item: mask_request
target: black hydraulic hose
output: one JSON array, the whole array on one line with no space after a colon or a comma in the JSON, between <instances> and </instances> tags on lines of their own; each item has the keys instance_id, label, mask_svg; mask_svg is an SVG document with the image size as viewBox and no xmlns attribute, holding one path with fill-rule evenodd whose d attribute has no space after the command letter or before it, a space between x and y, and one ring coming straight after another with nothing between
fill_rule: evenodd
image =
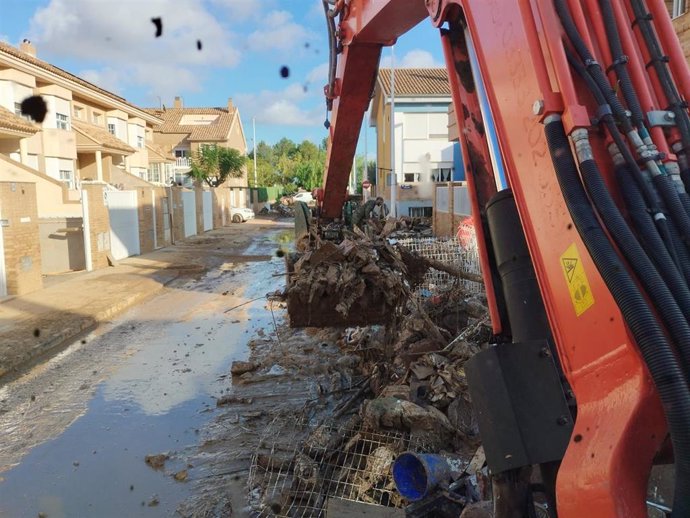
<instances>
[{"instance_id":1,"label":"black hydraulic hose","mask_svg":"<svg viewBox=\"0 0 690 518\"><path fill-rule=\"evenodd\" d=\"M545 129L546 137L558 181L568 209L577 229L595 264L618 306L637 344L655 385L664 409L675 454L675 491L673 505L673 513L680 518L690 516L690 391L680 366L662 328L602 229L593 211L580 180L567 137L560 118L547 117Z\"/></svg>"},{"instance_id":2,"label":"black hydraulic hose","mask_svg":"<svg viewBox=\"0 0 690 518\"><path fill-rule=\"evenodd\" d=\"M690 286L690 252L681 240L680 234L673 222L674 221L668 220L668 226L669 232L672 237L672 241L675 245L675 249L678 259L678 263L688 285Z\"/></svg>"},{"instance_id":3,"label":"black hydraulic hose","mask_svg":"<svg viewBox=\"0 0 690 518\"><path fill-rule=\"evenodd\" d=\"M586 84L589 90L599 107L600 117L600 121L605 124L614 142L621 153L630 170L633 178L642 192L651 210L656 213L661 211L658 203L659 199L643 176L640 168L634 156L628 147L616 124L611 111L611 108L601 90L592 77L588 74L586 69L582 62L577 59L566 46L565 51L569 63Z\"/></svg>"},{"instance_id":4,"label":"black hydraulic hose","mask_svg":"<svg viewBox=\"0 0 690 518\"><path fill-rule=\"evenodd\" d=\"M566 0L554 0L556 10L564 29L565 33L583 62L587 72L592 78L604 96L616 119L621 125L625 134L630 133L633 129L632 125L621 102L616 95L600 65L594 58L580 34L573 20Z\"/></svg>"},{"instance_id":5,"label":"black hydraulic hose","mask_svg":"<svg viewBox=\"0 0 690 518\"><path fill-rule=\"evenodd\" d=\"M631 113L631 118L635 126L641 129L644 125L644 115L638 97L636 93L626 66L627 62L627 58L624 53L613 9L610 0L598 0L602 11L602 15L613 59L612 67L620 81L621 91Z\"/></svg>"},{"instance_id":6,"label":"black hydraulic hose","mask_svg":"<svg viewBox=\"0 0 690 518\"><path fill-rule=\"evenodd\" d=\"M616 170L616 176L632 222L638 233L649 258L656 264L656 269L663 279L666 285L671 292L686 320L690 323L690 290L683 275L673 257L675 250L668 250L665 244L660 236L641 195L635 184L625 180L628 174L624 166L618 166ZM619 244L619 247L626 257L628 253ZM609 229L612 236L614 231ZM670 228L665 230L670 233ZM618 238L614 237L618 243Z\"/></svg>"},{"instance_id":7,"label":"black hydraulic hose","mask_svg":"<svg viewBox=\"0 0 690 518\"><path fill-rule=\"evenodd\" d=\"M651 15L647 10L642 0L632 0L631 3L640 31L649 51L651 62L669 103L669 107L676 117L676 122L679 129L684 150L690 153L690 116L680 96L666 64L667 57L663 55L662 49L651 23Z\"/></svg>"},{"instance_id":8,"label":"black hydraulic hose","mask_svg":"<svg viewBox=\"0 0 690 518\"><path fill-rule=\"evenodd\" d=\"M588 157L580 162L580 170L583 182L602 221L624 257L629 263L669 332L680 354L683 372L690 373L690 328L687 317L690 313L690 291L679 289L675 290L683 302L677 302L667 285L629 227L612 198L602 178L598 167L591 154L591 147Z\"/></svg>"},{"instance_id":9,"label":"black hydraulic hose","mask_svg":"<svg viewBox=\"0 0 690 518\"><path fill-rule=\"evenodd\" d=\"M658 191L661 195L664 202L669 212L681 235L683 242L690 247L690 216L683 206L678 192L672 182L672 178L665 174L655 176L652 180Z\"/></svg>"}]
</instances>

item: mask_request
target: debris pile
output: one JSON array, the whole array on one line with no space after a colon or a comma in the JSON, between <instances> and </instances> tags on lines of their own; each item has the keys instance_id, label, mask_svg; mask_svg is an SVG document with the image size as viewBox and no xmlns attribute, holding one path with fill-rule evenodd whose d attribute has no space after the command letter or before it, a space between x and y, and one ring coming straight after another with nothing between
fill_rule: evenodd
<instances>
[{"instance_id":1,"label":"debris pile","mask_svg":"<svg viewBox=\"0 0 690 518\"><path fill-rule=\"evenodd\" d=\"M480 282L476 269L460 269L457 264L412 253L407 247L379 238L349 234L341 244L312 240L313 246L291 264L287 296L291 321L299 310L313 326L316 318L328 314L318 325L336 326L340 322L355 322L341 333L337 343L344 359L356 358L363 383L336 404L328 424L306 428L303 436L293 444L294 451L285 456L286 446L274 444L254 456L250 478L251 504L263 516L323 516L330 499L344 499L393 507L406 507L408 516L444 516L443 506L451 506L456 517L464 509L491 497L476 421L470 401L464 369L465 362L487 345L491 337L485 296L471 286ZM421 503L406 502L394 488L392 467L397 457L407 451L452 455L462 467L447 487ZM370 317L383 307L387 318L373 325L357 325L363 311ZM419 291L430 271L445 273L447 282L426 283L424 292ZM267 451L283 453L278 459L264 456ZM374 304L364 305L362 297L370 297Z\"/></svg>"}]
</instances>

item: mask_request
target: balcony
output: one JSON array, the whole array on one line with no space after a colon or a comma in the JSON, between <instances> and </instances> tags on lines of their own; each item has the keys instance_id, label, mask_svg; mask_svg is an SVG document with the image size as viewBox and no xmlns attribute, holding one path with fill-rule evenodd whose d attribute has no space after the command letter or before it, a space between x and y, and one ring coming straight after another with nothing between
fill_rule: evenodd
<instances>
[{"instance_id":1,"label":"balcony","mask_svg":"<svg viewBox=\"0 0 690 518\"><path fill-rule=\"evenodd\" d=\"M182 169L189 169L191 166L191 159L188 157L177 157L175 163L175 168Z\"/></svg>"}]
</instances>

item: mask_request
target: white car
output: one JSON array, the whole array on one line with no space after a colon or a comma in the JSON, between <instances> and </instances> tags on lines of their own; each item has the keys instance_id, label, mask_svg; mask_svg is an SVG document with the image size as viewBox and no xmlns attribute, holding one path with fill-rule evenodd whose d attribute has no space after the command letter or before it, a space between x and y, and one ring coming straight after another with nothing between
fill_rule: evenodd
<instances>
[{"instance_id":1,"label":"white car","mask_svg":"<svg viewBox=\"0 0 690 518\"><path fill-rule=\"evenodd\" d=\"M255 218L255 214L253 210L249 208L231 208L230 213L231 221L234 223L242 223Z\"/></svg>"},{"instance_id":2,"label":"white car","mask_svg":"<svg viewBox=\"0 0 690 518\"><path fill-rule=\"evenodd\" d=\"M306 191L304 192L300 192L296 193L293 197L293 202L297 202L300 201L309 204L313 202L314 201L313 197L311 193Z\"/></svg>"}]
</instances>

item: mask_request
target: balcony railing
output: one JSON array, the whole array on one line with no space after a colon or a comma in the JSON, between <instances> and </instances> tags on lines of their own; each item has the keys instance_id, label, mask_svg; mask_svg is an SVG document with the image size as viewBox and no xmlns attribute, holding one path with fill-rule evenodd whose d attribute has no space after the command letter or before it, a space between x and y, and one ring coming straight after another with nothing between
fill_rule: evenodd
<instances>
[{"instance_id":1,"label":"balcony railing","mask_svg":"<svg viewBox=\"0 0 690 518\"><path fill-rule=\"evenodd\" d=\"M191 166L191 162L190 158L186 157L178 157L177 159L176 157L175 167L178 168L190 168Z\"/></svg>"}]
</instances>

